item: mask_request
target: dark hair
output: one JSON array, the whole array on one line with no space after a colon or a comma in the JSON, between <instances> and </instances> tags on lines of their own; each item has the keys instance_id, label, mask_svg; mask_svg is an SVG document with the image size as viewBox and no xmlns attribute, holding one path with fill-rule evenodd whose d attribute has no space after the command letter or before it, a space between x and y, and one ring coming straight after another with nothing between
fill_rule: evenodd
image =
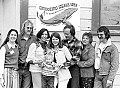
<instances>
[{"instance_id":1,"label":"dark hair","mask_svg":"<svg viewBox=\"0 0 120 88\"><path fill-rule=\"evenodd\" d=\"M48 38L50 38L50 35L48 30L44 28L43 28L37 33L36 37L37 35L37 39L42 38L40 37L44 34L42 33L46 31L48 35L47 39Z\"/></svg>"},{"instance_id":2,"label":"dark hair","mask_svg":"<svg viewBox=\"0 0 120 88\"><path fill-rule=\"evenodd\" d=\"M72 25L66 25L63 30L67 28L71 29L70 30L71 35L74 37L75 35L75 27Z\"/></svg>"},{"instance_id":3,"label":"dark hair","mask_svg":"<svg viewBox=\"0 0 120 88\"><path fill-rule=\"evenodd\" d=\"M54 37L59 39L59 45L58 43L59 48L62 48L63 47L61 37L59 33L55 32L53 33L52 33L50 38L49 45L48 44L49 48L54 48L54 44L52 42L52 38Z\"/></svg>"},{"instance_id":4,"label":"dark hair","mask_svg":"<svg viewBox=\"0 0 120 88\"><path fill-rule=\"evenodd\" d=\"M100 32L104 32L106 40L107 38L107 41L110 37L110 33L109 29L105 26L100 26L102 27L98 28L97 33Z\"/></svg>"},{"instance_id":5,"label":"dark hair","mask_svg":"<svg viewBox=\"0 0 120 88\"><path fill-rule=\"evenodd\" d=\"M33 23L29 20L25 20L23 24L22 23L22 27L20 31L22 33L19 33L23 36L25 33L25 26L29 24L31 24L32 28L32 31L30 35L33 35Z\"/></svg>"},{"instance_id":6,"label":"dark hair","mask_svg":"<svg viewBox=\"0 0 120 88\"><path fill-rule=\"evenodd\" d=\"M8 40L9 42L9 37L12 31L15 31L17 33L17 37L18 39L18 31L15 29L10 29L8 33L6 38L0 48L6 44L7 44ZM16 40L15 43L18 44L17 39Z\"/></svg>"},{"instance_id":7,"label":"dark hair","mask_svg":"<svg viewBox=\"0 0 120 88\"><path fill-rule=\"evenodd\" d=\"M86 36L89 38L89 43L91 44L93 41L93 37L91 33L89 31L88 33L86 32L82 35L82 39L85 35Z\"/></svg>"}]
</instances>

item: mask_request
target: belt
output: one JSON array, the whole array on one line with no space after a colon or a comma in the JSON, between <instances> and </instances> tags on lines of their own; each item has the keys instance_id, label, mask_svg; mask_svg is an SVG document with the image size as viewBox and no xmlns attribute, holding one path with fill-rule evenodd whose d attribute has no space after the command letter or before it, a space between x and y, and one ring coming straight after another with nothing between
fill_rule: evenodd
<instances>
[{"instance_id":1,"label":"belt","mask_svg":"<svg viewBox=\"0 0 120 88\"><path fill-rule=\"evenodd\" d=\"M17 71L18 71L18 68L12 68L12 70Z\"/></svg>"},{"instance_id":2,"label":"belt","mask_svg":"<svg viewBox=\"0 0 120 88\"><path fill-rule=\"evenodd\" d=\"M27 69L28 70L29 69L29 65L26 63L19 63L18 65L19 69Z\"/></svg>"},{"instance_id":3,"label":"belt","mask_svg":"<svg viewBox=\"0 0 120 88\"><path fill-rule=\"evenodd\" d=\"M19 63L18 66L22 67L26 67L27 65L27 63Z\"/></svg>"},{"instance_id":4,"label":"belt","mask_svg":"<svg viewBox=\"0 0 120 88\"><path fill-rule=\"evenodd\" d=\"M15 71L18 71L18 68L10 67L8 68L11 69ZM7 68L9 67L4 67Z\"/></svg>"}]
</instances>

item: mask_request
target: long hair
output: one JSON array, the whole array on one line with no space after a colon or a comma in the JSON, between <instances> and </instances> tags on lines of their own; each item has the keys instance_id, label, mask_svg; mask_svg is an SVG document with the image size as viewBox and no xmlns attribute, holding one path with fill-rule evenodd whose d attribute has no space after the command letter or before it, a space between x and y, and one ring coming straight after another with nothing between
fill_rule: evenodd
<instances>
[{"instance_id":1,"label":"long hair","mask_svg":"<svg viewBox=\"0 0 120 88\"><path fill-rule=\"evenodd\" d=\"M33 23L29 20L25 20L23 24L22 23L22 27L20 31L21 36L23 36L25 33L25 26L29 24L31 24L32 28L32 31L30 35L33 35Z\"/></svg>"},{"instance_id":2,"label":"long hair","mask_svg":"<svg viewBox=\"0 0 120 88\"><path fill-rule=\"evenodd\" d=\"M46 31L48 36L47 37L47 38L51 38L50 37L49 31L45 28L43 28L37 33L36 38L37 36L37 41L42 38L40 37L44 34L42 33Z\"/></svg>"},{"instance_id":3,"label":"long hair","mask_svg":"<svg viewBox=\"0 0 120 88\"><path fill-rule=\"evenodd\" d=\"M59 45L58 43L59 48L62 48L63 46L60 34L56 32L55 32L51 34L50 40L48 46L50 48L54 48L54 44L52 42L52 38L54 37L59 39Z\"/></svg>"},{"instance_id":4,"label":"long hair","mask_svg":"<svg viewBox=\"0 0 120 88\"><path fill-rule=\"evenodd\" d=\"M18 31L15 29L10 29L8 33L6 38L0 48L6 44L7 44L8 40L9 42L9 37L12 31L15 31L17 33L17 37L18 39ZM16 40L15 43L18 44L17 39Z\"/></svg>"}]
</instances>

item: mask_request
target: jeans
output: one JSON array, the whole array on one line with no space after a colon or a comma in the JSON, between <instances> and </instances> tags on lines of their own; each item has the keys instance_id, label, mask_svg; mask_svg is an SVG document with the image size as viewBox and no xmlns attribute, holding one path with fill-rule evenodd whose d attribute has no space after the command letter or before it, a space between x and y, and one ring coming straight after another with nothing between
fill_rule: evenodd
<instances>
[{"instance_id":1,"label":"jeans","mask_svg":"<svg viewBox=\"0 0 120 88\"><path fill-rule=\"evenodd\" d=\"M80 70L78 66L76 65L74 65L69 68L72 78L69 80L67 88L80 88L80 83L79 85L80 81Z\"/></svg>"},{"instance_id":2,"label":"jeans","mask_svg":"<svg viewBox=\"0 0 120 88\"><path fill-rule=\"evenodd\" d=\"M42 75L42 88L54 88L54 76L46 76Z\"/></svg>"},{"instance_id":3,"label":"jeans","mask_svg":"<svg viewBox=\"0 0 120 88\"><path fill-rule=\"evenodd\" d=\"M107 87L106 87L108 76L109 75L99 75L99 74L98 70L95 75L94 86L94 88L107 88ZM113 88L112 87L111 85L110 87L108 87L109 88Z\"/></svg>"},{"instance_id":4,"label":"jeans","mask_svg":"<svg viewBox=\"0 0 120 88\"><path fill-rule=\"evenodd\" d=\"M20 67L19 72L19 84L20 88L32 88L32 79L30 71L27 69L21 69Z\"/></svg>"}]
</instances>

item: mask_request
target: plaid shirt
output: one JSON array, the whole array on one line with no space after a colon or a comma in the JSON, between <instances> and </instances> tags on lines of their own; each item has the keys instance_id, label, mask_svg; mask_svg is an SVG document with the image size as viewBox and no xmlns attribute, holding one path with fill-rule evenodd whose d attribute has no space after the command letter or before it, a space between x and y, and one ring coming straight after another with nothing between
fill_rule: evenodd
<instances>
[{"instance_id":1,"label":"plaid shirt","mask_svg":"<svg viewBox=\"0 0 120 88\"><path fill-rule=\"evenodd\" d=\"M76 56L80 57L81 55L81 43L75 36L69 43L67 39L62 40L63 45L65 45L69 50L72 56Z\"/></svg>"}]
</instances>

